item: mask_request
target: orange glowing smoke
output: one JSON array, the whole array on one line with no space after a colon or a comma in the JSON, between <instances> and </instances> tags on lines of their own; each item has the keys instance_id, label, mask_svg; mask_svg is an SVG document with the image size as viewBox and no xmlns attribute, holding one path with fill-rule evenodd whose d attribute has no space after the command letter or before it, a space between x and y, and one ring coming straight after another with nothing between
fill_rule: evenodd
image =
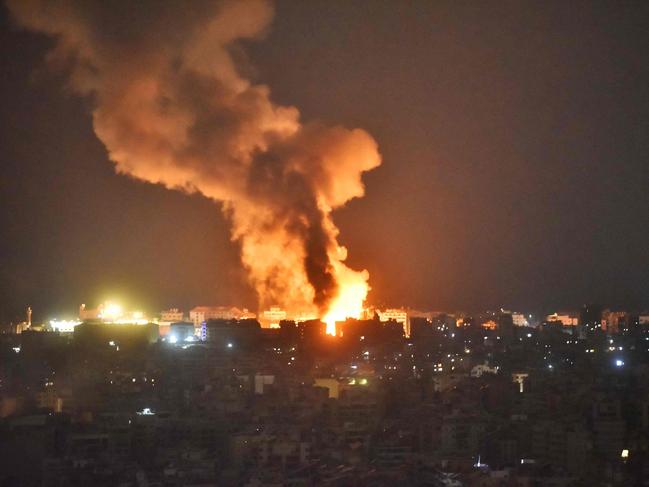
<instances>
[{"instance_id":1,"label":"orange glowing smoke","mask_svg":"<svg viewBox=\"0 0 649 487\"><path fill-rule=\"evenodd\" d=\"M368 290L368 272L352 270L345 265L346 250L337 244L337 230L330 213L353 198L364 196L361 174L381 164L376 142L363 130L301 122L298 109L273 104L268 86L256 84L242 77L231 54L241 39L259 39L267 30L273 15L272 5L265 0L192 2L190 9L184 2L128 2L123 5L101 0L7 0L13 17L23 26L53 36L57 45L48 57L49 63L70 69L70 85L77 93L92 98L94 131L106 147L117 172L173 189L200 193L220 203L232 226L232 238L240 244L241 260L258 295L261 309L278 304L291 315L322 315L332 333L335 320L359 316Z\"/></svg>"}]
</instances>

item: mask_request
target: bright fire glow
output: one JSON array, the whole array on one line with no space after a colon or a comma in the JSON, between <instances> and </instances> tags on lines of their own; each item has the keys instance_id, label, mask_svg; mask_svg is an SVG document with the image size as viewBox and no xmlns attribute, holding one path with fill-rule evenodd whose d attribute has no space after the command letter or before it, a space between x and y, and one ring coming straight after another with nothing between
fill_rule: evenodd
<instances>
[{"instance_id":1,"label":"bright fire glow","mask_svg":"<svg viewBox=\"0 0 649 487\"><path fill-rule=\"evenodd\" d=\"M332 302L328 310L323 319L327 326L326 330L328 334L335 335L337 330L335 325L337 321L343 321L348 318L353 318L357 319L361 317L363 310L363 305L369 289L367 282L367 271L359 272L353 271L342 264L338 270L339 284L339 291L337 296Z\"/></svg>"},{"instance_id":2,"label":"bright fire glow","mask_svg":"<svg viewBox=\"0 0 649 487\"><path fill-rule=\"evenodd\" d=\"M100 317L105 320L115 320L119 318L123 315L123 310L122 306L116 303L110 302L105 302L100 308Z\"/></svg>"},{"instance_id":3,"label":"bright fire glow","mask_svg":"<svg viewBox=\"0 0 649 487\"><path fill-rule=\"evenodd\" d=\"M331 213L366 192L361 175L382 163L377 143L367 131L319 122L302 123L298 108L274 104L269 87L241 76L251 69L239 69L237 56L231 56L232 46L238 46L239 40L261 38L268 30L273 17L272 1L224 2L218 9L203 1L189 17L184 5L147 12L146 26L130 10L94 9L89 16L84 1L54 9L48 2L12 0L8 8L21 26L51 36L55 59L69 60L70 90L93 100L92 126L115 165L116 172L171 189L200 194L219 203L231 225L232 239L237 242L243 266L258 297L261 311L276 305L290 315L324 316L329 333L335 333L335 320L360 316L367 289L368 272L357 272L345 266L346 250L337 242L338 232ZM114 323L122 319L145 319L126 316L121 308L108 303L98 318ZM94 35L112 21L125 26L112 36ZM128 43L131 48L128 57L115 47ZM201 84L188 97L188 82ZM184 21L167 22L176 17Z\"/></svg>"}]
</instances>

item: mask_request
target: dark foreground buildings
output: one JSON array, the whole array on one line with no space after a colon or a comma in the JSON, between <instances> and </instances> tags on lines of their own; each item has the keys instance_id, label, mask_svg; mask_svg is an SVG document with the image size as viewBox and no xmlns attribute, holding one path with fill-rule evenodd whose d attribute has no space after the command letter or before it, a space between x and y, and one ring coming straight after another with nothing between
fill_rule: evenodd
<instances>
[{"instance_id":1,"label":"dark foreground buildings","mask_svg":"<svg viewBox=\"0 0 649 487\"><path fill-rule=\"evenodd\" d=\"M128 329L80 325L71 336L42 332L0 335L0 486L78 486L339 485L518 486L644 485L649 477L649 330L634 317L608 314L609 325L603 328L601 311L591 308L583 310L579 326L569 327L553 320L537 328L517 326L503 313L457 319L445 315L411 320L409 339L400 324L372 319L340 323L337 337L327 336L322 322L282 322L278 329L262 329L255 320L207 320L199 337L190 334L191 324L174 323L164 341L155 338L154 325Z\"/></svg>"}]
</instances>

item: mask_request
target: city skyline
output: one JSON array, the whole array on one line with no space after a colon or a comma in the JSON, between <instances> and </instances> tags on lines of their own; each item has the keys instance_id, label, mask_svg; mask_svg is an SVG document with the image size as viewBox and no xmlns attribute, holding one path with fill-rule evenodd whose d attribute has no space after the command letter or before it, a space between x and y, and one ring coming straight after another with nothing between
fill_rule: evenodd
<instances>
[{"instance_id":1,"label":"city skyline","mask_svg":"<svg viewBox=\"0 0 649 487\"><path fill-rule=\"evenodd\" d=\"M502 487L649 486L649 62L649 2L586 1L328 0L0 0L0 353L0 487L224 487L333 486Z\"/></svg>"},{"instance_id":2,"label":"city skyline","mask_svg":"<svg viewBox=\"0 0 649 487\"><path fill-rule=\"evenodd\" d=\"M488 7L415 4L402 8L385 4L371 9L315 3L310 6L279 2L266 39L244 45L254 81L270 85L273 101L299 107L306 118L366 128L377 140L384 164L364 177L367 195L333 214L352 267L371 271L369 302L417 308L461 309L512 308L545 310L575 307L591 301L614 307L649 308L649 238L647 220L647 67L639 61L647 33L640 27L647 14L645 5L624 9L593 2L585 18L571 5L549 3L532 10L512 4ZM18 28L2 5L2 56L9 69L2 83L2 225L0 283L4 297L0 312L4 321L19 318L28 304L40 313L54 314L83 301L115 294L131 296L151 309L196 303L237 303L254 309L256 301L219 208L201 197L177 194L115 174L103 146L92 132L87 102L65 93L65 73L48 71L41 61L53 44L44 37ZM389 31L395 15L402 29Z\"/></svg>"}]
</instances>

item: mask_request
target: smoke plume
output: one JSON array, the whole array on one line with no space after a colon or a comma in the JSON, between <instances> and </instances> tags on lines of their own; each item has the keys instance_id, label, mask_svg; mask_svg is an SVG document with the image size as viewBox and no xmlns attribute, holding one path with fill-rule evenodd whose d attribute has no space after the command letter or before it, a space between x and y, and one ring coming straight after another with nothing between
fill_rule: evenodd
<instances>
[{"instance_id":1,"label":"smoke plume","mask_svg":"<svg viewBox=\"0 0 649 487\"><path fill-rule=\"evenodd\" d=\"M130 2L94 0L8 0L9 9L19 25L55 38L55 46L47 55L47 63L69 73L69 88L92 101L94 131L107 149L118 173L186 192L198 192L220 203L232 226L232 238L240 244L242 262L259 297L260 308L278 303L292 314L325 315L337 307L338 314L348 312L342 308L361 306L367 292L367 271L353 271L344 264L346 250L337 244L337 229L331 217L332 210L365 193L361 174L381 164L375 140L363 130L301 122L297 108L273 104L268 87L243 78L233 53L241 40L259 39L266 33L273 16L273 6L265 0L233 1L194 0L189 2L159 0Z\"/></svg>"}]
</instances>

